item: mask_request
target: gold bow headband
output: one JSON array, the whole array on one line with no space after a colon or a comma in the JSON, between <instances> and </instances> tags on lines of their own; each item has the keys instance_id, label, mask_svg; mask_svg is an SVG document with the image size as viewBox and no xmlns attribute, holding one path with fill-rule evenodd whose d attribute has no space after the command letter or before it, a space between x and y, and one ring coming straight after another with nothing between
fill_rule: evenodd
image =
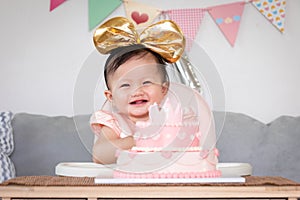
<instances>
[{"instance_id":1,"label":"gold bow headband","mask_svg":"<svg viewBox=\"0 0 300 200\"><path fill-rule=\"evenodd\" d=\"M141 44L162 56L167 62L173 63L177 61L181 56L184 51L185 43L185 39L183 34L179 27L172 21L168 20L160 21L148 27L138 34L132 22L130 22L127 18L121 17L116 17L109 20L103 24L98 27L95 32L93 37L94 43L98 51L103 54L108 54L113 50L120 47L128 46L136 44Z\"/></svg>"}]
</instances>

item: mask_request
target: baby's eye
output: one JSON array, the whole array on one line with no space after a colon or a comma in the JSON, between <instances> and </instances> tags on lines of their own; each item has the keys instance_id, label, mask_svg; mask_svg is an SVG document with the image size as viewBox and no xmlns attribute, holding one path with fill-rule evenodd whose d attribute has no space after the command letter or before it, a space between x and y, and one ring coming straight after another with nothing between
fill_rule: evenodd
<instances>
[{"instance_id":1,"label":"baby's eye","mask_svg":"<svg viewBox=\"0 0 300 200\"><path fill-rule=\"evenodd\" d=\"M120 87L121 88L129 87L130 85L127 83L123 83L125 84L121 84Z\"/></svg>"},{"instance_id":2,"label":"baby's eye","mask_svg":"<svg viewBox=\"0 0 300 200\"><path fill-rule=\"evenodd\" d=\"M152 84L152 81L151 81L147 80L149 81L145 81L144 80L143 85L147 85Z\"/></svg>"}]
</instances>

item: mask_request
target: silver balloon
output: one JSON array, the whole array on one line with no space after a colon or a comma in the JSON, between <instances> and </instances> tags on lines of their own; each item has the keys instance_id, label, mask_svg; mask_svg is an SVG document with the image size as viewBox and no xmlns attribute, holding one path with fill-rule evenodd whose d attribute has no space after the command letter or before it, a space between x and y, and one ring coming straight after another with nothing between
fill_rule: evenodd
<instances>
[{"instance_id":1,"label":"silver balloon","mask_svg":"<svg viewBox=\"0 0 300 200\"><path fill-rule=\"evenodd\" d=\"M189 59L186 53L184 52L181 57L178 61L172 64L177 72L177 75L182 83L198 91L202 96L203 93L203 89L202 91L201 85L193 68L194 68ZM163 12L157 19L157 20L161 20L170 19L168 15L167 14Z\"/></svg>"},{"instance_id":2,"label":"silver balloon","mask_svg":"<svg viewBox=\"0 0 300 200\"><path fill-rule=\"evenodd\" d=\"M189 59L185 52L179 61L173 63L173 65L177 71L181 82L186 85L196 90L201 94L203 93L202 88L201 90L201 85L195 73L192 65Z\"/></svg>"}]
</instances>

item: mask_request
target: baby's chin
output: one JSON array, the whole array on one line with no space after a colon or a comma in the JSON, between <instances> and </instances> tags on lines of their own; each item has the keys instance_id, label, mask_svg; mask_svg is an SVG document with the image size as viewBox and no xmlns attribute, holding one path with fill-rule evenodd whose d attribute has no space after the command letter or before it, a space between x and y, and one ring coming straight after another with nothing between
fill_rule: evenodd
<instances>
[{"instance_id":1,"label":"baby's chin","mask_svg":"<svg viewBox=\"0 0 300 200\"><path fill-rule=\"evenodd\" d=\"M134 122L139 121L145 121L149 119L149 114L148 110L144 111L134 111L129 113L130 119L132 119Z\"/></svg>"}]
</instances>

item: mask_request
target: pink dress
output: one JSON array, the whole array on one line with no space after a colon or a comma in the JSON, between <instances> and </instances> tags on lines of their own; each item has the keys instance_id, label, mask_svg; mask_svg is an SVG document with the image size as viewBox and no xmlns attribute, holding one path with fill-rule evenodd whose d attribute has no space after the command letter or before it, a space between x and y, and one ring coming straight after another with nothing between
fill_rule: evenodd
<instances>
[{"instance_id":1,"label":"pink dress","mask_svg":"<svg viewBox=\"0 0 300 200\"><path fill-rule=\"evenodd\" d=\"M108 112L103 110L98 110L100 111L96 111L91 117L90 122L93 132L98 136L100 136L101 128L102 126L106 126L110 128L120 137L121 137L121 129L117 120L112 114Z\"/></svg>"}]
</instances>

